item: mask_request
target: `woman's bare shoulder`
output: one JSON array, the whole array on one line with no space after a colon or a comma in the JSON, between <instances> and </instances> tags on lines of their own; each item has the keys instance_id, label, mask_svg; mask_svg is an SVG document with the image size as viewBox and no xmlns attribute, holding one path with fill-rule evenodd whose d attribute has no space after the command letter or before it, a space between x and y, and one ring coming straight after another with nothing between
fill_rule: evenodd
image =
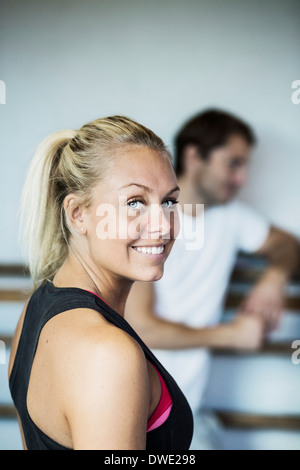
<instances>
[{"instance_id":1,"label":"woman's bare shoulder","mask_svg":"<svg viewBox=\"0 0 300 470\"><path fill-rule=\"evenodd\" d=\"M44 328L42 334L47 337L47 342L54 341L58 348L61 342L65 350L67 346L77 349L82 347L94 349L96 347L104 352L108 348L121 348L124 352L124 348L142 352L141 348L135 340L127 333L107 320L97 311L91 308L78 308L65 311L51 319Z\"/></svg>"},{"instance_id":2,"label":"woman's bare shoulder","mask_svg":"<svg viewBox=\"0 0 300 470\"><path fill-rule=\"evenodd\" d=\"M139 448L144 446L144 438L149 409L150 391L147 363L143 350L135 340L124 331L102 319L98 323L91 312L82 309L77 313L83 315L87 314L90 318L84 325L79 322L68 331L64 339L64 349L60 343L60 353L57 357L56 366L57 373L56 377L62 387L61 406L72 430L74 448L100 448L105 449L107 445L112 445L116 448ZM120 432L115 431L120 428Z\"/></svg>"},{"instance_id":3,"label":"woman's bare shoulder","mask_svg":"<svg viewBox=\"0 0 300 470\"><path fill-rule=\"evenodd\" d=\"M120 351L137 355L143 362L144 358L142 350L136 341L124 331L109 322L97 311L90 308L77 308L62 312L49 320L42 330L39 341L39 348L40 350L45 346L54 360L61 362L66 358L69 366L73 363L72 357L77 357L82 355L83 351L94 356L98 354L104 359L106 351L111 353L111 349L116 356ZM11 351L9 367L9 376L13 366L23 326L24 320L28 303L30 299L28 299L24 305L13 337Z\"/></svg>"},{"instance_id":4,"label":"woman's bare shoulder","mask_svg":"<svg viewBox=\"0 0 300 470\"><path fill-rule=\"evenodd\" d=\"M63 371L61 378L65 381L66 373L79 377L87 367L94 368L97 372L103 367L108 371L110 370L112 374L117 372L120 367L128 371L146 367L146 359L142 349L138 343L127 333L109 322L96 311L89 308L79 308L67 311L50 320L42 332L40 339L41 346L47 348L57 366L57 369Z\"/></svg>"}]
</instances>

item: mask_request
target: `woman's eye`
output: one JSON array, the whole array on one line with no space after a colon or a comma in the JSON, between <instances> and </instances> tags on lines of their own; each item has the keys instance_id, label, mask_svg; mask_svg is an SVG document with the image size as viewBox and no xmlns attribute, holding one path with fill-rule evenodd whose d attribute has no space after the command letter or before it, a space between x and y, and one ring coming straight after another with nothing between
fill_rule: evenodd
<instances>
[{"instance_id":1,"label":"woman's eye","mask_svg":"<svg viewBox=\"0 0 300 470\"><path fill-rule=\"evenodd\" d=\"M142 208L143 204L143 202L139 200L128 201L128 206L133 209L138 210Z\"/></svg>"},{"instance_id":2,"label":"woman's eye","mask_svg":"<svg viewBox=\"0 0 300 470\"><path fill-rule=\"evenodd\" d=\"M140 210L144 207L145 203L141 200L132 200L127 203L130 208L136 210ZM169 200L167 200L162 203L162 207L166 208L170 208L174 206L178 201L171 199Z\"/></svg>"},{"instance_id":3,"label":"woman's eye","mask_svg":"<svg viewBox=\"0 0 300 470\"><path fill-rule=\"evenodd\" d=\"M164 201L162 205L164 206L162 207L166 207L169 208L173 206L179 202L177 200L169 199L171 200Z\"/></svg>"}]
</instances>

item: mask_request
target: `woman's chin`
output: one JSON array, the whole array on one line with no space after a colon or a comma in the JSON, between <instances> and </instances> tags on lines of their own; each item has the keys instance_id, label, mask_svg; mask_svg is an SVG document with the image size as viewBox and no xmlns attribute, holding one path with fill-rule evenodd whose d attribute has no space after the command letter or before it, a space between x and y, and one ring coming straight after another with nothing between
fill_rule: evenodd
<instances>
[{"instance_id":1,"label":"woman's chin","mask_svg":"<svg viewBox=\"0 0 300 470\"><path fill-rule=\"evenodd\" d=\"M135 280L137 281L148 282L154 282L160 280L162 277L164 272L163 268L159 269L156 269L155 272L148 272L144 271L138 276L137 276Z\"/></svg>"}]
</instances>

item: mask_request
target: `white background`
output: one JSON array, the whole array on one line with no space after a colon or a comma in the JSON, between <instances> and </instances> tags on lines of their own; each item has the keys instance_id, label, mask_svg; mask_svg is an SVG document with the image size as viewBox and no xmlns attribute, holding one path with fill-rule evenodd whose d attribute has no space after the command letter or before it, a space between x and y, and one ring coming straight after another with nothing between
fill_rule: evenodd
<instances>
[{"instance_id":1,"label":"white background","mask_svg":"<svg viewBox=\"0 0 300 470\"><path fill-rule=\"evenodd\" d=\"M292 103L292 82L300 78L300 0L69 0L4 0L0 7L0 79L6 83L6 104L0 105L0 176L1 225L0 236L0 262L19 262L21 258L18 242L18 210L21 191L29 162L38 143L51 132L64 128L78 128L87 121L112 114L124 114L138 120L158 133L171 148L174 134L187 118L209 106L221 107L237 114L249 122L254 128L259 141L253 156L249 184L241 196L277 224L300 236L300 176L300 106Z\"/></svg>"}]
</instances>

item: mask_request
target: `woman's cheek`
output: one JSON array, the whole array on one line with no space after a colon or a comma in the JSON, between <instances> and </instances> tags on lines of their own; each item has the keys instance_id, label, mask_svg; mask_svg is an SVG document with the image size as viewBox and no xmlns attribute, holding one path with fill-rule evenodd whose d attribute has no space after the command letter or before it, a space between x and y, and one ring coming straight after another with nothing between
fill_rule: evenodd
<instances>
[{"instance_id":1,"label":"woman's cheek","mask_svg":"<svg viewBox=\"0 0 300 470\"><path fill-rule=\"evenodd\" d=\"M175 239L178 237L180 230L180 220L179 216L178 211L176 208L175 210L171 212L170 227L170 237L171 239Z\"/></svg>"}]
</instances>

